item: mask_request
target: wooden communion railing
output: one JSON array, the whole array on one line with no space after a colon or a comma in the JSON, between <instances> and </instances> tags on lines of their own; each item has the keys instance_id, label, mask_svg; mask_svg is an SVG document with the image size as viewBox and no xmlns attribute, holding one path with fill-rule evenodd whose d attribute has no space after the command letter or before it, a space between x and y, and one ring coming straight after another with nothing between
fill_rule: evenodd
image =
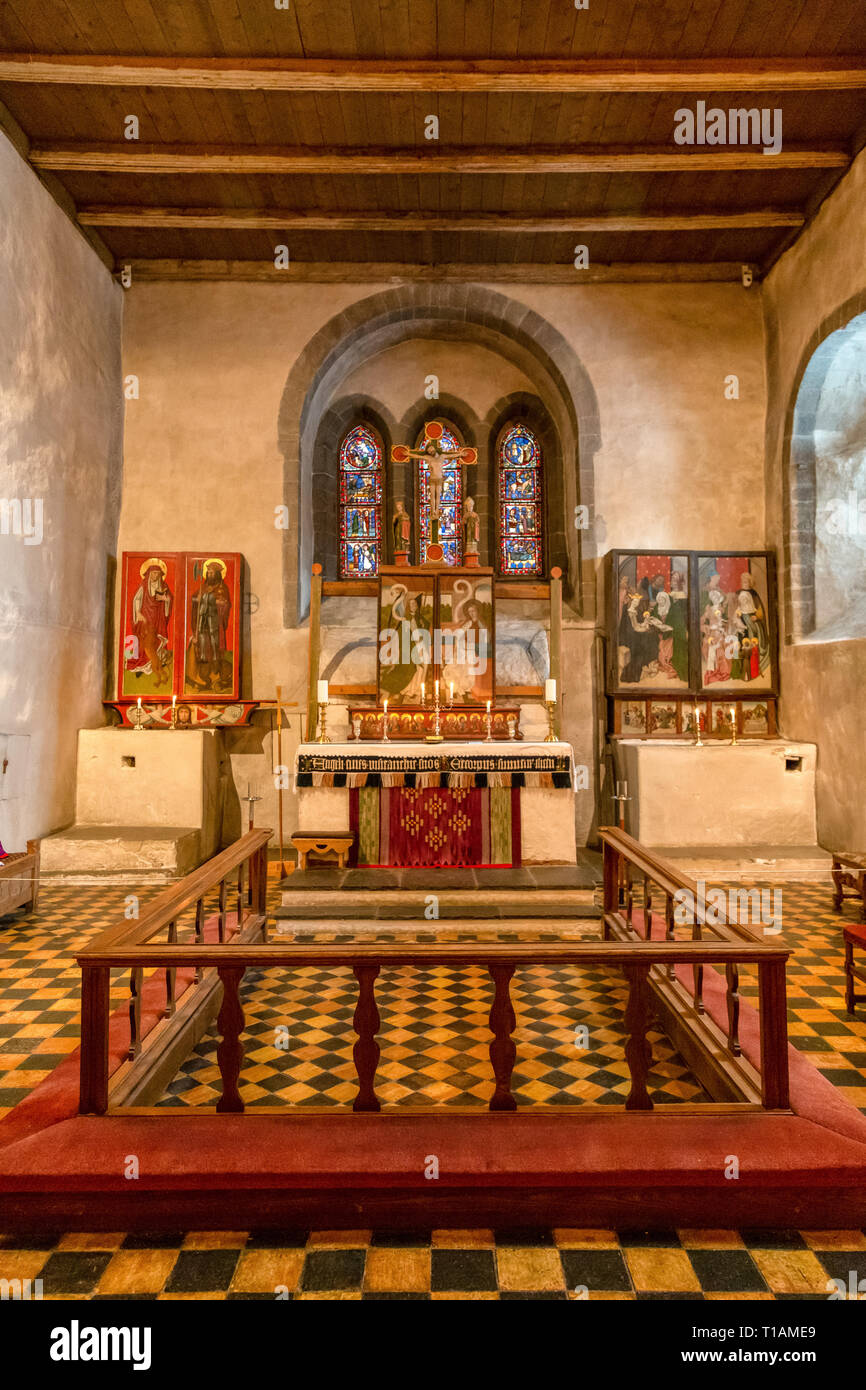
<instances>
[{"instance_id":1,"label":"wooden communion railing","mask_svg":"<svg viewBox=\"0 0 866 1390\"><path fill-rule=\"evenodd\" d=\"M262 829L250 831L229 848L156 896L135 920L125 920L102 933L75 958L82 970L81 1001L81 1061L80 1112L101 1114L107 1106L109 1081L109 1036L111 969L122 963L114 957L122 951L140 951L140 956L129 968L129 1049L126 1063L112 1079L113 1090L125 1095L157 1064L173 1073L184 1058L184 1028L211 998L218 981L206 958L196 960L194 982L183 996L179 1010L176 994L176 968L188 963L177 956L186 944L181 938L183 914L192 912L192 921L185 930L197 950L206 951L206 920L214 922L217 950L225 949L229 935L229 917L233 915L232 940L249 941L265 938L267 875L267 846L273 831ZM151 968L163 970L165 999L162 1023L143 1038L141 1020L144 973ZM215 897L211 919L207 919L207 899Z\"/></svg>"},{"instance_id":2,"label":"wooden communion railing","mask_svg":"<svg viewBox=\"0 0 866 1390\"><path fill-rule=\"evenodd\" d=\"M628 984L625 1055L631 1079L625 1110L644 1111L654 1108L647 1084L652 1061L647 1035L657 977L673 990L676 965L690 966L699 981L706 965L725 970L732 998L736 996L736 971L741 964L758 966L761 1043L760 1075L737 1057L742 1084L725 1072L727 1100L757 1108L775 1109L788 1107L785 965L789 951L736 928L713 929L716 939L702 939L700 926L685 942L674 938L673 894L691 882L647 855L637 843L619 831L605 830L605 939L536 943L293 943L225 940L226 877L249 861L255 922L264 923L264 845L269 831L253 832L153 902L137 924L125 923L106 932L77 956L82 972L81 1112L103 1114L109 1109L108 1040L110 970L130 971L132 1020L143 970L165 971L166 1011L173 1007L173 977L179 967L194 967L198 975L215 969L224 991L218 1017L217 1061L222 1083L218 1113L242 1113L241 1083L244 1019L240 988L246 970L342 966L351 969L358 983L353 1056L357 1077L354 1111L380 1111L375 1082L380 1053L375 982L382 968L485 967L493 982L489 1051L493 1081L490 1111L514 1111L512 1076L516 1060L515 1017L509 988L516 969L529 966L602 965L623 970ZM633 900L619 910L620 860L643 879L649 913L655 884L664 895L670 931L660 941L637 937ZM202 940L202 896L220 885L220 933L215 943ZM179 941L173 926L182 908L196 902L195 940ZM733 1003L727 1045L733 1058L737 1049L737 1002ZM720 1051L703 1019L699 1044ZM255 1114L285 1112L287 1107L255 1107ZM701 984L689 1006L697 1019ZM677 1103L677 1114L693 1108ZM241 911L241 884L236 899Z\"/></svg>"}]
</instances>

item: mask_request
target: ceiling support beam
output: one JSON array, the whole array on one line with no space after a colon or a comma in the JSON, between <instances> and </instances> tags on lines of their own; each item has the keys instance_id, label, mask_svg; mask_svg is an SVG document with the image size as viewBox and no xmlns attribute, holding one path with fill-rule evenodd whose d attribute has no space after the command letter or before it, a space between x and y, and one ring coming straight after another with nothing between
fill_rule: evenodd
<instances>
[{"instance_id":1,"label":"ceiling support beam","mask_svg":"<svg viewBox=\"0 0 866 1390\"><path fill-rule=\"evenodd\" d=\"M642 214L551 215L463 214L448 216L432 213L384 213L362 212L337 213L258 208L194 208L96 205L79 207L78 217L82 225L163 229L203 229L366 232L592 233L596 232L643 233L679 231L740 230L803 226L804 215L795 209L765 209L736 212L693 212Z\"/></svg>"},{"instance_id":2,"label":"ceiling support beam","mask_svg":"<svg viewBox=\"0 0 866 1390\"><path fill-rule=\"evenodd\" d=\"M690 92L824 92L866 89L866 69L862 57L734 60L722 59L603 61L546 60L512 61L372 61L277 58L219 58L69 55L11 53L0 55L0 81L130 87L171 87L249 91L423 93L488 93L507 92L588 94Z\"/></svg>"},{"instance_id":3,"label":"ceiling support beam","mask_svg":"<svg viewBox=\"0 0 866 1390\"><path fill-rule=\"evenodd\" d=\"M791 169L845 169L850 161L847 150L837 147L786 147L774 156L753 148L695 149L686 154L673 147L622 148L618 147L489 149L463 148L432 152L413 149L339 148L312 152L305 148L246 146L143 145L119 143L59 143L33 145L29 156L35 167L56 172L83 170L108 173L169 174L323 174L334 175L421 174L587 174L731 172L758 171L764 174Z\"/></svg>"},{"instance_id":4,"label":"ceiling support beam","mask_svg":"<svg viewBox=\"0 0 866 1390\"><path fill-rule=\"evenodd\" d=\"M284 269L277 269L272 261L155 259L119 258L117 266L130 265L133 284L148 281L206 281L217 280L262 281L287 285L309 283L398 283L420 281L551 284L578 287L596 283L661 282L679 283L741 281L742 262L613 263L576 270L572 266L529 264L434 264L338 262L293 262Z\"/></svg>"}]
</instances>

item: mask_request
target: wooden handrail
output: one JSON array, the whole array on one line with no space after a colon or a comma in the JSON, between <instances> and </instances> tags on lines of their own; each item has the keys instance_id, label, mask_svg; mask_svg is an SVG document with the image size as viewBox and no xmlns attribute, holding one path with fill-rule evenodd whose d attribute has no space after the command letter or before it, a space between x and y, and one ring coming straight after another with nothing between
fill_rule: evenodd
<instances>
[{"instance_id":1,"label":"wooden handrail","mask_svg":"<svg viewBox=\"0 0 866 1390\"><path fill-rule=\"evenodd\" d=\"M137 920L124 919L103 932L77 954L76 959L79 963L96 955L102 955L113 946L144 943L151 936L195 903L259 850L267 845L273 834L272 829L262 828L249 831L236 842L160 893L146 906Z\"/></svg>"}]
</instances>

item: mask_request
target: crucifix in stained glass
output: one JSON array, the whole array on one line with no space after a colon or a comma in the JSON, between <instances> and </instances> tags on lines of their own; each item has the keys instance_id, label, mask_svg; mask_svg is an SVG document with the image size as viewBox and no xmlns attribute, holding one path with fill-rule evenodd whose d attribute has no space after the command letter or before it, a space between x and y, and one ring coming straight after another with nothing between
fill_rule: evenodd
<instances>
[{"instance_id":1,"label":"crucifix in stained glass","mask_svg":"<svg viewBox=\"0 0 866 1390\"><path fill-rule=\"evenodd\" d=\"M477 449L461 445L453 432L439 421L430 421L425 425L423 436L415 450L403 445L392 446L391 459L397 463L405 463L412 459L418 460L420 489L420 562L459 564L461 556L460 533L460 512L462 501L462 464L474 465L477 461Z\"/></svg>"}]
</instances>

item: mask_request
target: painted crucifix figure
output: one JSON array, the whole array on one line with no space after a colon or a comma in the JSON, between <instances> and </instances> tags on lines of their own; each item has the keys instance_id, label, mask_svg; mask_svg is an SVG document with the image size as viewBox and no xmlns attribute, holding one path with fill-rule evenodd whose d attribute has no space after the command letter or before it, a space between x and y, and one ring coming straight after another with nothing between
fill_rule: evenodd
<instances>
[{"instance_id":1,"label":"painted crucifix figure","mask_svg":"<svg viewBox=\"0 0 866 1390\"><path fill-rule=\"evenodd\" d=\"M424 428L424 438L420 448L412 449L405 445L393 445L391 452L392 462L405 463L412 459L425 462L427 466L431 506L431 517L435 523L436 534L433 543L438 545L438 526L441 513L441 500L445 480L445 469L447 465L457 463L471 465L477 464L477 450L470 446L460 446L455 449L442 448L443 425L437 421L428 421Z\"/></svg>"}]
</instances>

